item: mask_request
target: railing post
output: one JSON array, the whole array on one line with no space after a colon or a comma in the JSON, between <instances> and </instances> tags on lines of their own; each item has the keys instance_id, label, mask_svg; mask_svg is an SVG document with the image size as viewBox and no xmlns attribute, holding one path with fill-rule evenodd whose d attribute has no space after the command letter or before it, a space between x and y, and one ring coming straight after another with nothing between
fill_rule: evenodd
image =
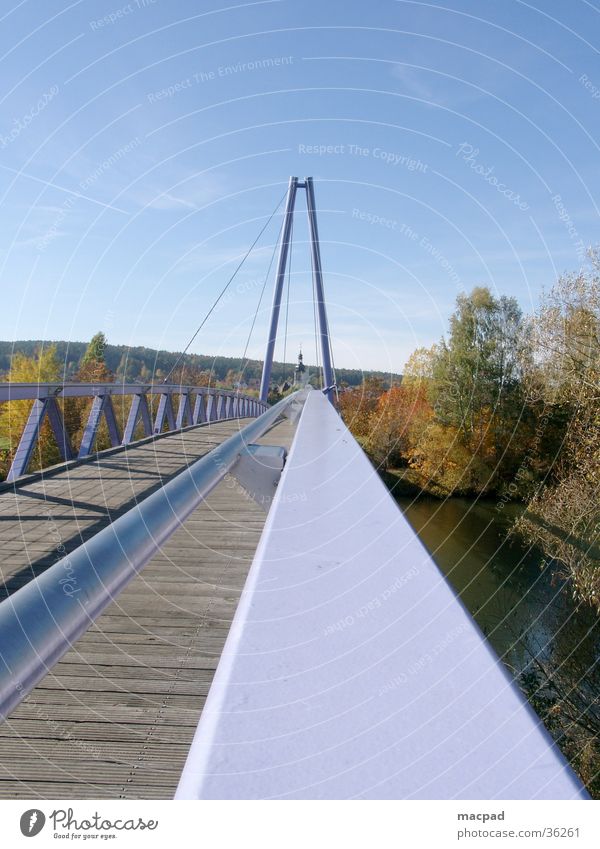
<instances>
[{"instance_id":1,"label":"railing post","mask_svg":"<svg viewBox=\"0 0 600 849\"><path fill-rule=\"evenodd\" d=\"M152 435L152 426L147 399L145 394L136 394L133 398L123 437L123 444L128 444L132 441L140 416L142 421L144 430L144 435L148 436Z\"/></svg>"},{"instance_id":2,"label":"railing post","mask_svg":"<svg viewBox=\"0 0 600 849\"><path fill-rule=\"evenodd\" d=\"M104 400L103 396L95 396L88 417L84 430L78 454L78 459L87 456L91 453L92 448L97 432L101 418L103 404Z\"/></svg>"},{"instance_id":3,"label":"railing post","mask_svg":"<svg viewBox=\"0 0 600 849\"><path fill-rule=\"evenodd\" d=\"M206 422L205 394L199 390L196 396L193 412L192 421L194 425Z\"/></svg>"},{"instance_id":4,"label":"railing post","mask_svg":"<svg viewBox=\"0 0 600 849\"><path fill-rule=\"evenodd\" d=\"M165 417L166 415L169 431L173 431L176 429L175 420L172 403L172 393L163 392L160 396L159 404L154 426L154 434L160 434L163 428Z\"/></svg>"},{"instance_id":5,"label":"railing post","mask_svg":"<svg viewBox=\"0 0 600 849\"><path fill-rule=\"evenodd\" d=\"M217 421L217 395L216 390L209 390L209 394L207 397L207 419L209 422L213 422Z\"/></svg>"},{"instance_id":6,"label":"railing post","mask_svg":"<svg viewBox=\"0 0 600 849\"><path fill-rule=\"evenodd\" d=\"M215 422L219 420L219 394L217 390L213 390L212 401L213 401L211 411L211 421L215 421Z\"/></svg>"},{"instance_id":7,"label":"railing post","mask_svg":"<svg viewBox=\"0 0 600 849\"><path fill-rule=\"evenodd\" d=\"M112 402L112 399L110 395L105 395L104 414L107 424L110 439L112 448L121 445L121 437Z\"/></svg>"},{"instance_id":8,"label":"railing post","mask_svg":"<svg viewBox=\"0 0 600 849\"><path fill-rule=\"evenodd\" d=\"M63 417L55 397L51 397L47 399L47 414L62 458L65 462L73 459L73 453L70 441L66 431Z\"/></svg>"},{"instance_id":9,"label":"railing post","mask_svg":"<svg viewBox=\"0 0 600 849\"><path fill-rule=\"evenodd\" d=\"M80 459L91 454L102 416L106 419L112 446L115 447L121 443L119 432L110 396L109 394L95 395L85 428L78 454L78 458Z\"/></svg>"},{"instance_id":10,"label":"railing post","mask_svg":"<svg viewBox=\"0 0 600 849\"><path fill-rule=\"evenodd\" d=\"M40 428L46 412L46 403L47 399L35 399L17 449L7 476L7 481L11 481L25 473L27 469L32 453L38 437Z\"/></svg>"},{"instance_id":11,"label":"railing post","mask_svg":"<svg viewBox=\"0 0 600 849\"><path fill-rule=\"evenodd\" d=\"M34 448L39 437L39 433L45 417L47 415L63 461L72 459L73 454L69 439L65 429L63 417L54 396L35 399L7 477L7 481L11 481L26 473Z\"/></svg>"},{"instance_id":12,"label":"railing post","mask_svg":"<svg viewBox=\"0 0 600 849\"><path fill-rule=\"evenodd\" d=\"M214 420L213 408L214 404L214 398L210 390L207 393L205 401L206 407L206 421L210 423L210 422Z\"/></svg>"},{"instance_id":13,"label":"railing post","mask_svg":"<svg viewBox=\"0 0 600 849\"><path fill-rule=\"evenodd\" d=\"M189 393L189 390L183 390L181 393L176 422L176 429L178 430L184 427L186 420L188 424L192 424L192 417Z\"/></svg>"}]
</instances>

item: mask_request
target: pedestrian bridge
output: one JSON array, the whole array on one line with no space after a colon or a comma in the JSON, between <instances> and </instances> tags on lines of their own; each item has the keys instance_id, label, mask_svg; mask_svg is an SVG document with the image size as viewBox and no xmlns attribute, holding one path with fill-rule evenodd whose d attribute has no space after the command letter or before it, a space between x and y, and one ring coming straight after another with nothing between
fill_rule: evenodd
<instances>
[{"instance_id":1,"label":"pedestrian bridge","mask_svg":"<svg viewBox=\"0 0 600 849\"><path fill-rule=\"evenodd\" d=\"M586 799L585 790L398 508L335 408L335 378L325 306L312 181L291 178L284 212L270 326L259 396L174 384L0 384L0 402L30 399L31 411L6 483L0 488L1 579L0 632L0 798L352 799ZM300 388L270 407L267 401L296 192L304 187L307 197L322 389ZM40 430L47 419L63 455L62 465L27 474ZM64 424L65 398L93 398L80 446L72 446ZM112 403L120 396L131 395L128 418L121 434ZM97 453L93 445L104 419L113 447Z\"/></svg>"},{"instance_id":2,"label":"pedestrian bridge","mask_svg":"<svg viewBox=\"0 0 600 849\"><path fill-rule=\"evenodd\" d=\"M0 494L4 599L0 605L1 697L0 797L15 798L578 798L586 793L410 527L329 401L319 391L303 390L253 419L235 417L191 426L12 481Z\"/></svg>"}]
</instances>

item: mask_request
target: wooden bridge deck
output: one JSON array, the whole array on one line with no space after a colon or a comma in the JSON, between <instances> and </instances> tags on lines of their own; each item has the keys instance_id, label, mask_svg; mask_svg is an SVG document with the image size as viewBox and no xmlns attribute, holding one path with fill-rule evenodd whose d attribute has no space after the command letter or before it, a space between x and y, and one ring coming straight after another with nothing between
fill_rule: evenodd
<instances>
[{"instance_id":1,"label":"wooden bridge deck","mask_svg":"<svg viewBox=\"0 0 600 849\"><path fill-rule=\"evenodd\" d=\"M172 798L265 520L265 513L232 481L223 481L110 606L0 728L0 798ZM0 546L4 595L9 594L64 554L74 548L194 460L238 430L237 420L197 427L112 453L0 493ZM278 424L259 442L289 447L294 429L287 421Z\"/></svg>"}]
</instances>

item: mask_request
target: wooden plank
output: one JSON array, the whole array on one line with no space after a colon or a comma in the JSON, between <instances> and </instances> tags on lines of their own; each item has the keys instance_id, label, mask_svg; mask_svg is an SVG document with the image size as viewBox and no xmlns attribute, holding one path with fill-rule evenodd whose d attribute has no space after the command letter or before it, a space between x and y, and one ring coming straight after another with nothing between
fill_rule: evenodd
<instances>
[{"instance_id":1,"label":"wooden plank","mask_svg":"<svg viewBox=\"0 0 600 849\"><path fill-rule=\"evenodd\" d=\"M4 739L2 743L3 750L19 758L35 758L52 762L60 758L65 758L65 749L70 748L72 754L73 748L79 745L86 746L93 752L93 756L99 759L120 763L136 764L140 751L140 745L138 741L95 740L91 741L81 741L53 739L35 739L27 741L24 746L20 740ZM189 749L185 742L149 742L146 747L154 760L167 766L175 755L181 758L185 758Z\"/></svg>"},{"instance_id":2,"label":"wooden plank","mask_svg":"<svg viewBox=\"0 0 600 849\"><path fill-rule=\"evenodd\" d=\"M163 668L156 666L140 666L136 667L112 665L98 666L79 664L70 664L68 668L64 668L59 676L53 673L46 676L38 686L50 688L56 688L58 682L65 684L68 679L81 679L85 684L85 681L110 681L117 685L130 680L135 680L141 683L147 680L156 681L157 683L172 681L196 681L202 678L202 670L206 670L207 675L213 675L218 659L213 657L208 659L200 669L188 668L181 669Z\"/></svg>"},{"instance_id":3,"label":"wooden plank","mask_svg":"<svg viewBox=\"0 0 600 849\"><path fill-rule=\"evenodd\" d=\"M141 761L106 761L94 756L94 749L90 744L82 748L83 758L76 757L71 746L72 757L68 760L60 760L55 757L51 762L36 757L22 758L10 765L0 764L0 782L4 779L18 780L27 782L37 780L72 781L76 780L85 784L92 783L100 787L104 785L125 786L134 779L148 785L156 785L162 789L169 788L176 783L185 759L185 754L175 757L170 761L154 761L151 766Z\"/></svg>"},{"instance_id":4,"label":"wooden plank","mask_svg":"<svg viewBox=\"0 0 600 849\"><path fill-rule=\"evenodd\" d=\"M69 690L56 689L56 682L43 681L37 688L45 691L44 699L51 702L70 703L63 698L59 698L56 694L66 692L73 696L91 703L86 694L100 694L115 699L121 694L130 694L144 697L168 695L197 697L206 695L214 674L214 670L195 670L196 674L194 680L178 678L165 678L161 679L157 676L142 678L123 677L111 678L105 675L91 676L61 676L59 683ZM193 701L194 707L198 701Z\"/></svg>"},{"instance_id":5,"label":"wooden plank","mask_svg":"<svg viewBox=\"0 0 600 849\"><path fill-rule=\"evenodd\" d=\"M9 740L15 743L17 750L19 746L27 747L31 745L31 741L76 740L86 741L129 742L137 740L145 740L148 734L147 724L124 724L115 721L111 722L84 720L67 720L42 722L35 716L29 719L11 718L0 726L0 737L2 741L2 752L4 752L4 741ZM189 745L187 727L162 723L153 727L152 743L159 744Z\"/></svg>"},{"instance_id":6,"label":"wooden plank","mask_svg":"<svg viewBox=\"0 0 600 849\"><path fill-rule=\"evenodd\" d=\"M85 798L124 799L135 799L148 800L165 798L163 787L138 784L124 788L118 785L98 785L91 783L74 782L40 781L33 780L26 782L5 779L2 783L6 793L6 798L15 799L48 799L52 800Z\"/></svg>"},{"instance_id":7,"label":"wooden plank","mask_svg":"<svg viewBox=\"0 0 600 849\"><path fill-rule=\"evenodd\" d=\"M104 705L93 707L82 702L78 704L68 705L56 704L50 705L37 702L33 704L23 704L11 715L11 719L26 718L49 724L50 728L56 724L60 729L60 724L63 720L80 722L84 721L114 723L137 725L155 725L157 720L157 709L155 705L150 706L134 705ZM168 713L168 720L170 724L180 727L184 726L195 727L200 711L195 709L177 709L171 706ZM161 723L167 721L159 718Z\"/></svg>"}]
</instances>

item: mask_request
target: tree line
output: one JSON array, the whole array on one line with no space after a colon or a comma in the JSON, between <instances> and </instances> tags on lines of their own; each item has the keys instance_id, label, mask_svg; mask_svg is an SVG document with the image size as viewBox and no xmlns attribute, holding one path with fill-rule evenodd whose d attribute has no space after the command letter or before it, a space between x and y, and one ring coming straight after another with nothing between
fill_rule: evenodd
<instances>
[{"instance_id":1,"label":"tree line","mask_svg":"<svg viewBox=\"0 0 600 849\"><path fill-rule=\"evenodd\" d=\"M141 382L161 382L177 364L181 353L147 348L142 346L132 347L105 343L104 358L106 366L117 381ZM192 383L194 375L206 372L211 376L212 386L224 381L229 386L241 379L246 384L259 382L262 371L262 361L252 360L242 362L239 358L196 354L186 354L183 362L172 375L172 382ZM60 341L46 342L39 340L20 340L14 342L0 341L0 374L7 378L15 355L20 354L35 359L41 350L50 345L54 346L56 357L60 364L60 379L74 380L87 349L88 343ZM400 376L374 371L364 372L358 369L342 369L336 369L338 383L343 385L358 386L367 375L383 380L386 386L393 380L399 380ZM279 384L292 377L296 363L273 362L272 381Z\"/></svg>"}]
</instances>

